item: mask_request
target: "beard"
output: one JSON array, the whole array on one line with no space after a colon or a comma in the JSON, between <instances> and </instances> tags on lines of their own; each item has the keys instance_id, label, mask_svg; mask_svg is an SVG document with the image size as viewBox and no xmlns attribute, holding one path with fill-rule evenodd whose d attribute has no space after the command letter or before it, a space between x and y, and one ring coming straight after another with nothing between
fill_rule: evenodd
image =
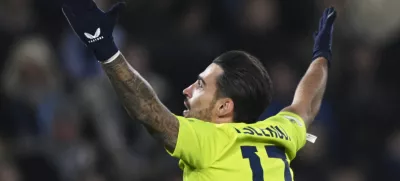
<instances>
[{"instance_id":1,"label":"beard","mask_svg":"<svg viewBox=\"0 0 400 181\"><path fill-rule=\"evenodd\" d=\"M215 106L217 100L215 97L213 100L207 108L199 110L189 110L186 116L184 117L191 118L195 118L204 121L208 122L212 122L212 111Z\"/></svg>"},{"instance_id":2,"label":"beard","mask_svg":"<svg viewBox=\"0 0 400 181\"><path fill-rule=\"evenodd\" d=\"M194 118L204 121L209 122L213 121L211 120L212 116L212 112L210 107L202 110L191 111L189 109L189 112L188 112L186 117L189 118Z\"/></svg>"}]
</instances>

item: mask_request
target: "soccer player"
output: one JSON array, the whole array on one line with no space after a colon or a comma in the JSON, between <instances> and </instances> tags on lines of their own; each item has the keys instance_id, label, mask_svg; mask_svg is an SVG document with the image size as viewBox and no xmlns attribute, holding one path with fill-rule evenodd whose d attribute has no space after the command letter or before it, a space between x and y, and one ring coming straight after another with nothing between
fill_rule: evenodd
<instances>
[{"instance_id":1,"label":"soccer player","mask_svg":"<svg viewBox=\"0 0 400 181\"><path fill-rule=\"evenodd\" d=\"M333 26L336 15L334 8L326 9L320 21L319 28L314 37L315 41L311 65L299 84L294 97L293 103L274 116L262 121L257 119L270 103L272 90L272 84L267 72L258 59L242 51L232 51L225 53L218 57L199 75L197 80L183 91L186 98L184 102L187 109L183 113L184 117L175 115L168 110L159 100L149 84L140 75L134 68L130 66L115 45L112 35L113 28L117 20L118 12L124 4L117 4L108 12L100 11L92 0L67 0L63 7L63 11L71 26L82 41L94 54L102 65L120 99L129 115L136 120L140 120L153 136L162 143L172 156L180 159L180 167L183 171L184 181L209 181L213 180L248 181L293 181L293 173L289 165L306 141L306 129L312 122L319 110L327 80L328 69L331 59L331 49Z\"/></svg>"}]
</instances>

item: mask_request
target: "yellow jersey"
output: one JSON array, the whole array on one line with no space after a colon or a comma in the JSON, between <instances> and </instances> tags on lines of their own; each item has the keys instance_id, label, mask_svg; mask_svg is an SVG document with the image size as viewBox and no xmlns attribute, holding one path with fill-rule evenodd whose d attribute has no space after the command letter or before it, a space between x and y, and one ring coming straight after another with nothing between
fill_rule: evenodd
<instances>
[{"instance_id":1,"label":"yellow jersey","mask_svg":"<svg viewBox=\"0 0 400 181\"><path fill-rule=\"evenodd\" d=\"M299 116L293 113L287 112L281 112L265 120L251 124L237 123L215 124L191 118L186 118L177 116L180 124L176 148L173 153L170 153L173 157L180 158L179 165L183 172L183 181L190 181L293 181L293 172L289 166L291 161L295 158L297 151L305 145L306 141L306 129L303 119Z\"/></svg>"}]
</instances>

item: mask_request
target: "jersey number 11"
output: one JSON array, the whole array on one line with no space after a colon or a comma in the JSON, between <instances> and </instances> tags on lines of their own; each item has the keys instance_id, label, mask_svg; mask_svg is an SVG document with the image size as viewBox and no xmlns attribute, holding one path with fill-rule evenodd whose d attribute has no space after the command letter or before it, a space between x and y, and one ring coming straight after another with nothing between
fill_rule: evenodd
<instances>
[{"instance_id":1,"label":"jersey number 11","mask_svg":"<svg viewBox=\"0 0 400 181\"><path fill-rule=\"evenodd\" d=\"M260 159L256 153L258 149L254 146L241 146L242 156L243 158L248 159L249 159L250 165L252 171L253 177L253 181L264 181L264 177L263 170ZM267 154L269 158L275 158L283 160L284 164L284 180L287 181L292 181L292 177L290 172L289 165L286 159L286 156L284 151L278 147L274 146L265 146L265 149Z\"/></svg>"}]
</instances>

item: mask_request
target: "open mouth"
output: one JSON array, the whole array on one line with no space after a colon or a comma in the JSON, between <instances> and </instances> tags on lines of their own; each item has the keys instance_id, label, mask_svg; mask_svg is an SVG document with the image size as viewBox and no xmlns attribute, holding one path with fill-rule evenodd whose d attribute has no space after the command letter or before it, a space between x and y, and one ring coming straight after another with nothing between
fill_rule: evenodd
<instances>
[{"instance_id":1,"label":"open mouth","mask_svg":"<svg viewBox=\"0 0 400 181\"><path fill-rule=\"evenodd\" d=\"M190 108L190 107L187 101L184 101L184 104L186 108L183 112L183 115L186 117L188 115Z\"/></svg>"}]
</instances>

